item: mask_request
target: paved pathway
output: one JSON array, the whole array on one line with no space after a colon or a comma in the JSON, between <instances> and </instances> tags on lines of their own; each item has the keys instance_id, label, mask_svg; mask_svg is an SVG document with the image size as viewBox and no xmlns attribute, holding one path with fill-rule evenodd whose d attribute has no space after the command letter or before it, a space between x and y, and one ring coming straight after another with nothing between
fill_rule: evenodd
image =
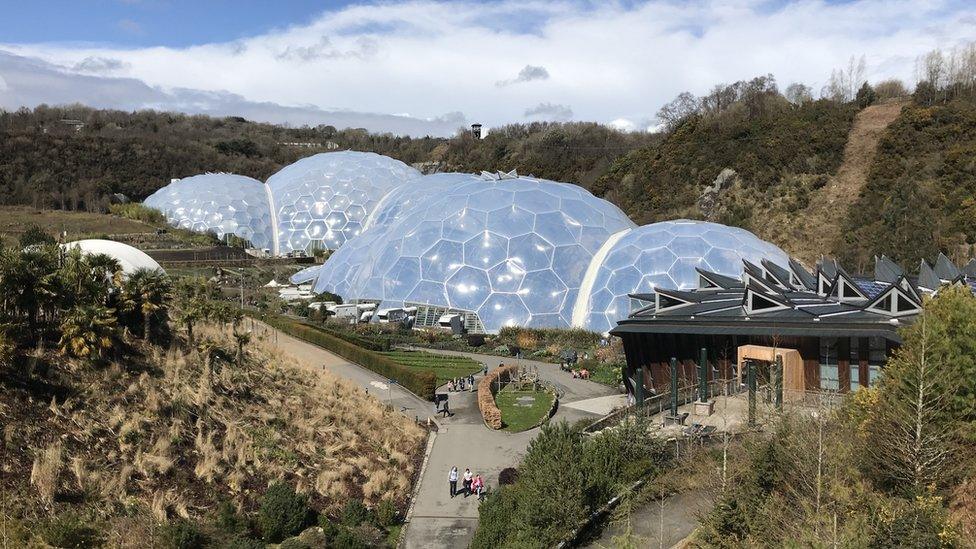
<instances>
[{"instance_id":1,"label":"paved pathway","mask_svg":"<svg viewBox=\"0 0 976 549\"><path fill-rule=\"evenodd\" d=\"M538 434L538 429L513 434L489 429L483 423L474 392L450 393L450 408L456 415L439 421L442 427L436 438L406 531L404 547L409 549L435 547L440 548L467 547L477 525L478 504L476 499L459 496L452 499L449 495L448 472L452 466L457 466L462 474L466 466L476 473L481 473L491 488L497 488L498 475L501 469L518 465L529 443ZM561 371L557 365L533 361L521 360L520 365L536 369L541 379L553 384L561 394L560 404L552 421L566 420L571 422L581 419L599 417L595 414L562 405L567 403L615 394L613 389L593 382L573 378L570 373ZM428 352L443 354L468 356L494 369L503 363L512 363L514 359L505 357L423 349Z\"/></svg>"},{"instance_id":2,"label":"paved pathway","mask_svg":"<svg viewBox=\"0 0 976 549\"><path fill-rule=\"evenodd\" d=\"M490 487L497 488L498 473L503 469L517 465L538 429L514 434L488 429L484 424L477 406L476 392L450 392L449 402L453 417L437 419L439 426L416 496L402 546L408 548L444 548L467 547L477 525L478 505L476 498L450 497L447 476L451 466L457 466L462 474L466 466L476 473L481 473ZM301 367L314 371L325 369L356 383L382 400L390 400L396 409L408 416L424 419L433 414L433 404L421 399L398 385L390 385L385 378L316 346L255 322L255 332L266 334L283 351L297 359ZM553 420L575 421L586 418L597 418L596 414L561 404L616 394L614 389L589 381L576 379L553 364L522 360L521 365L536 369L540 378L552 384L561 392L560 404ZM494 369L503 363L511 363L514 359L495 356L423 349L440 354L468 356ZM388 388L379 390L376 383L385 384Z\"/></svg>"}]
</instances>

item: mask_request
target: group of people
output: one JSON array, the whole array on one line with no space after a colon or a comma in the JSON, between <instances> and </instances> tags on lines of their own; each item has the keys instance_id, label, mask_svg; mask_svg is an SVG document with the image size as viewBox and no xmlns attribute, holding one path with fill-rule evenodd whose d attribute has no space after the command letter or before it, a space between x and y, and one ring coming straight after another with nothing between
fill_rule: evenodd
<instances>
[{"instance_id":1,"label":"group of people","mask_svg":"<svg viewBox=\"0 0 976 549\"><path fill-rule=\"evenodd\" d=\"M474 475L467 467L461 477L462 483L462 489L458 490L457 485L459 478L458 468L456 466L451 468L449 475L450 495L452 499L463 492L466 499L469 495L476 495L480 501L484 497L485 491L485 482L480 474Z\"/></svg>"},{"instance_id":2,"label":"group of people","mask_svg":"<svg viewBox=\"0 0 976 549\"><path fill-rule=\"evenodd\" d=\"M474 374L464 377L454 378L448 382L448 391L453 392L458 391L473 390L475 386L474 381Z\"/></svg>"}]
</instances>

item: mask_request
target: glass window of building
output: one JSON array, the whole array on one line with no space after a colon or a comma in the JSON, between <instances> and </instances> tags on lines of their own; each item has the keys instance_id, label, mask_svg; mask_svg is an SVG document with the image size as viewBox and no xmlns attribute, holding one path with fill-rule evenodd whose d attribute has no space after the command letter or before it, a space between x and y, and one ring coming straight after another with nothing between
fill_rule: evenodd
<instances>
[{"instance_id":1,"label":"glass window of building","mask_svg":"<svg viewBox=\"0 0 976 549\"><path fill-rule=\"evenodd\" d=\"M853 392L857 391L860 387L859 372L860 374L859 351L860 338L850 338L850 356L849 360L850 368L850 391Z\"/></svg>"},{"instance_id":2,"label":"glass window of building","mask_svg":"<svg viewBox=\"0 0 976 549\"><path fill-rule=\"evenodd\" d=\"M837 338L820 338L820 386L822 390L836 391L839 389L837 342Z\"/></svg>"},{"instance_id":3,"label":"glass window of building","mask_svg":"<svg viewBox=\"0 0 976 549\"><path fill-rule=\"evenodd\" d=\"M881 337L871 337L869 340L869 353L868 380L869 386L875 386L882 374L882 367L886 358L886 341Z\"/></svg>"}]
</instances>

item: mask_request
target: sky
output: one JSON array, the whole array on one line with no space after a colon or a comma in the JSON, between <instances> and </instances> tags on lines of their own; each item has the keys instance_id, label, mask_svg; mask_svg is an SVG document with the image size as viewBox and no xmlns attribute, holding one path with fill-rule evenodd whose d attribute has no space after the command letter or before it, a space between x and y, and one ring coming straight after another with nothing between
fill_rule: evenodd
<instances>
[{"instance_id":1,"label":"sky","mask_svg":"<svg viewBox=\"0 0 976 549\"><path fill-rule=\"evenodd\" d=\"M490 127L511 122L585 120L638 130L654 127L657 108L684 90L703 95L714 85L772 73L781 87L800 81L819 91L834 68L844 66L851 56L865 56L870 81L894 76L913 84L916 57L935 48L952 49L976 38L976 3L957 0L727 0L665 1L514 0L437 2L426 0L365 2L184 0L0 0L0 108L78 102L104 108L173 110L230 115L293 125L331 123L398 133L444 135L475 121Z\"/></svg>"}]
</instances>

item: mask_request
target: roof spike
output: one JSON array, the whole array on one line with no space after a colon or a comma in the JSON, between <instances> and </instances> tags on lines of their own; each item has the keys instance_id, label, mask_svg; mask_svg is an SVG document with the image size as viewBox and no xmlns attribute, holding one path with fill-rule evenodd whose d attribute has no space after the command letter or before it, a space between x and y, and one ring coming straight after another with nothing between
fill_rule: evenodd
<instances>
[{"instance_id":1,"label":"roof spike","mask_svg":"<svg viewBox=\"0 0 976 549\"><path fill-rule=\"evenodd\" d=\"M937 290L941 285L941 281L927 261L923 258L920 263L918 278L918 286L931 291Z\"/></svg>"},{"instance_id":2,"label":"roof spike","mask_svg":"<svg viewBox=\"0 0 976 549\"><path fill-rule=\"evenodd\" d=\"M969 277L976 278L976 258L973 258L961 269L963 274Z\"/></svg>"},{"instance_id":3,"label":"roof spike","mask_svg":"<svg viewBox=\"0 0 976 549\"><path fill-rule=\"evenodd\" d=\"M959 277L960 271L944 253L940 252L936 260L934 267L935 274L942 280L950 281Z\"/></svg>"},{"instance_id":4,"label":"roof spike","mask_svg":"<svg viewBox=\"0 0 976 549\"><path fill-rule=\"evenodd\" d=\"M886 256L882 255L879 257L875 255L874 278L879 281L891 283L895 283L899 278L905 274L901 266L896 263Z\"/></svg>"}]
</instances>

